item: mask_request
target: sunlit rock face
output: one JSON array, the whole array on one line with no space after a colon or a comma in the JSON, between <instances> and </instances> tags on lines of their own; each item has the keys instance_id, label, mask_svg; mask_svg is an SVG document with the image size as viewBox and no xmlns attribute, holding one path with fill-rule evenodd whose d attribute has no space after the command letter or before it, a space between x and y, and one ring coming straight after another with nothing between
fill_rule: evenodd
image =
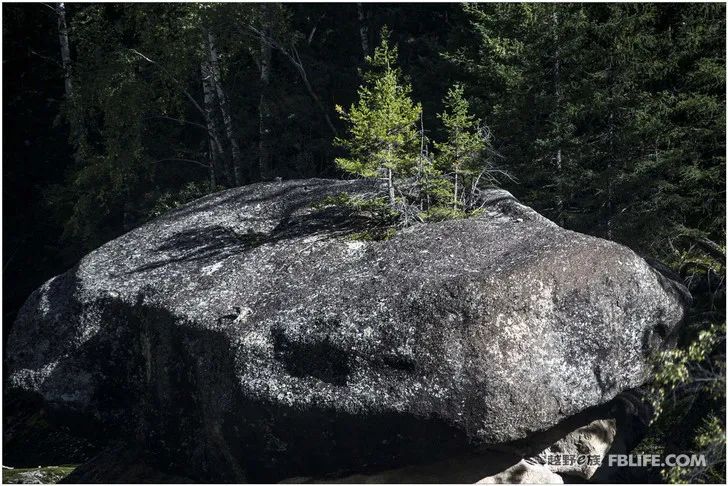
<instances>
[{"instance_id":1,"label":"sunlit rock face","mask_svg":"<svg viewBox=\"0 0 728 486\"><path fill-rule=\"evenodd\" d=\"M189 477L213 481L262 480L406 464L460 451L518 440L553 427L581 411L607 402L621 391L639 386L649 375L648 359L683 319L686 289L653 270L644 260L622 245L562 229L501 190L486 193L483 212L473 218L411 226L385 241L359 241L352 237L362 223L346 209L318 205L325 197L344 192L367 196L376 188L369 182L312 179L252 185L209 195L115 239L83 258L76 267L46 283L27 299L6 346L10 386L36 392L54 406L93 416L125 440L143 444L162 466Z\"/></svg>"}]
</instances>

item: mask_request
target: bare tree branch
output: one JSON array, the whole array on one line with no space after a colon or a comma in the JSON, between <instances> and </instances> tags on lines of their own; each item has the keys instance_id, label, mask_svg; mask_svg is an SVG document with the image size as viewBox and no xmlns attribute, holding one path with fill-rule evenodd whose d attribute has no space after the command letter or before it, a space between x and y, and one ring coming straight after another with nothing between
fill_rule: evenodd
<instances>
[{"instance_id":1,"label":"bare tree branch","mask_svg":"<svg viewBox=\"0 0 728 486\"><path fill-rule=\"evenodd\" d=\"M189 125L193 126L198 127L206 131L208 131L207 127L199 123L163 115L153 115L142 118L145 120L154 119L161 119L173 121L183 124Z\"/></svg>"},{"instance_id":2,"label":"bare tree branch","mask_svg":"<svg viewBox=\"0 0 728 486\"><path fill-rule=\"evenodd\" d=\"M177 158L171 157L173 158L165 158L153 161L152 164L155 164L163 162L171 161L175 161L191 163L206 168L204 169L209 169L209 164L207 164L200 162L196 160L181 158Z\"/></svg>"},{"instance_id":3,"label":"bare tree branch","mask_svg":"<svg viewBox=\"0 0 728 486\"><path fill-rule=\"evenodd\" d=\"M202 116L205 117L205 112L199 104L194 98L184 87L180 81L175 77L163 66L157 62L135 49L132 48L128 50L150 63L158 67L166 76L177 84L180 90L188 99Z\"/></svg>"},{"instance_id":4,"label":"bare tree branch","mask_svg":"<svg viewBox=\"0 0 728 486\"><path fill-rule=\"evenodd\" d=\"M306 70L295 43L292 43L288 49L270 35L267 35L252 25L248 24L246 26L250 33L261 39L272 47L280 52L285 56L298 72L300 77L303 82L306 89L323 116L329 128L335 137L339 135L330 118L326 109L318 96L314 90L308 78Z\"/></svg>"},{"instance_id":5,"label":"bare tree branch","mask_svg":"<svg viewBox=\"0 0 728 486\"><path fill-rule=\"evenodd\" d=\"M59 67L63 68L63 65L55 59L49 56L44 55L39 53L34 50L29 48L28 51L29 53L49 62Z\"/></svg>"}]
</instances>

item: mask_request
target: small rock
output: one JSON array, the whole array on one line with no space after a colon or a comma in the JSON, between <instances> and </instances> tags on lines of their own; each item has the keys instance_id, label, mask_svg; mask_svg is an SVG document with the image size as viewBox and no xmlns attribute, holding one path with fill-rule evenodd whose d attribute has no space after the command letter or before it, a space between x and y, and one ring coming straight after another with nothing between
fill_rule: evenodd
<instances>
[{"instance_id":1,"label":"small rock","mask_svg":"<svg viewBox=\"0 0 728 486\"><path fill-rule=\"evenodd\" d=\"M498 474L481 479L475 484L564 484L563 478L544 465L531 463L525 460L521 460L520 462L513 466Z\"/></svg>"}]
</instances>

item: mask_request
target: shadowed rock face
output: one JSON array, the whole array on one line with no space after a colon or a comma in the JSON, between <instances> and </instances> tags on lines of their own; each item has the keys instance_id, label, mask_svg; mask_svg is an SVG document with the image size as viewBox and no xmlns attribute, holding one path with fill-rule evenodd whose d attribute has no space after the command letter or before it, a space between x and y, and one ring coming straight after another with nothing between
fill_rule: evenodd
<instances>
[{"instance_id":1,"label":"shadowed rock face","mask_svg":"<svg viewBox=\"0 0 728 486\"><path fill-rule=\"evenodd\" d=\"M344 192L365 194L373 188L365 181L332 181L316 179L252 185L207 196L107 243L34 292L21 310L6 347L10 386L37 393L50 405L93 416L124 440L142 443L163 467L193 478L216 481L261 480L407 464L477 447L525 439L645 381L648 371L647 359L682 320L686 290L653 270L647 263L624 246L562 229L502 191L493 191L482 215L474 218L409 227L388 241L362 242L347 237L357 226L341 209L312 207L326 196Z\"/></svg>"}]
</instances>

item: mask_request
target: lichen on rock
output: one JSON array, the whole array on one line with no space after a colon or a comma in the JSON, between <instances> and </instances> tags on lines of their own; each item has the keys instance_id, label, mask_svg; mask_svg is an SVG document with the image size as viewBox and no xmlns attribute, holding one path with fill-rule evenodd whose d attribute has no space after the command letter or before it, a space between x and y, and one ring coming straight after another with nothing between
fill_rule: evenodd
<instances>
[{"instance_id":1,"label":"lichen on rock","mask_svg":"<svg viewBox=\"0 0 728 486\"><path fill-rule=\"evenodd\" d=\"M360 231L355 220L335 207L316 207L317 201L344 192L361 196L373 191L371 182L311 179L251 185L210 195L169 213L102 246L82 259L76 267L44 284L25 302L8 340L9 385L39 394L48 404L92 415L125 440L141 441L164 466L193 479L215 481L269 480L406 464L530 437L647 380L650 354L660 348L683 318L686 290L652 269L644 260L622 245L562 229L501 190L493 193L481 213L473 218L415 225L383 241L353 241L347 235Z\"/></svg>"}]
</instances>

